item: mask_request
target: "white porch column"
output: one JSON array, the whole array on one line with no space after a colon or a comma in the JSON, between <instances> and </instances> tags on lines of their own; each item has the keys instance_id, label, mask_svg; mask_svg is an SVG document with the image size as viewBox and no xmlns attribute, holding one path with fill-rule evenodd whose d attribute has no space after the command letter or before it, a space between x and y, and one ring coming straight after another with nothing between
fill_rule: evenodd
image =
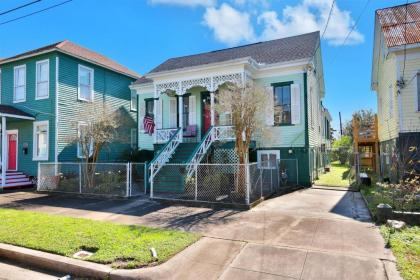
<instances>
[{"instance_id":1,"label":"white porch column","mask_svg":"<svg viewBox=\"0 0 420 280\"><path fill-rule=\"evenodd\" d=\"M6 174L7 168L6 164L7 160L7 144L6 117L2 116L1 131L1 140L2 148L1 159L2 167L1 180L2 178L1 185L1 189L2 191L6 183Z\"/></svg>"},{"instance_id":2,"label":"white porch column","mask_svg":"<svg viewBox=\"0 0 420 280\"><path fill-rule=\"evenodd\" d=\"M211 126L214 126L215 124L215 117L214 100L214 92L212 92L214 91L210 92L210 100L211 116Z\"/></svg>"},{"instance_id":3,"label":"white porch column","mask_svg":"<svg viewBox=\"0 0 420 280\"><path fill-rule=\"evenodd\" d=\"M178 110L179 118L179 127L181 128L180 133L181 142L183 142L183 98L180 94L178 97L179 102L178 106L179 106Z\"/></svg>"}]
</instances>

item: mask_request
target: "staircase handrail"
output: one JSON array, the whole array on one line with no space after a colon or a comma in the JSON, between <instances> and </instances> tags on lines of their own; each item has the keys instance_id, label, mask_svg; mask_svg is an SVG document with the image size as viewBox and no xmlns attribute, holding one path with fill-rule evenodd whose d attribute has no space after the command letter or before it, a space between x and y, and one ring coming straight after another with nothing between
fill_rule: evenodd
<instances>
[{"instance_id":1,"label":"staircase handrail","mask_svg":"<svg viewBox=\"0 0 420 280\"><path fill-rule=\"evenodd\" d=\"M234 127L232 126L211 126L203 138L190 157L187 162L188 164L186 169L187 171L187 177L191 176L194 171L196 165L199 164L206 153L213 143L214 141L221 140L225 140L234 139L234 137L229 137L226 132L230 130Z\"/></svg>"},{"instance_id":2,"label":"staircase handrail","mask_svg":"<svg viewBox=\"0 0 420 280\"><path fill-rule=\"evenodd\" d=\"M150 174L150 181L152 181L154 176L159 172L159 171L169 160L181 141L181 128L178 128L175 134L173 134L166 144L163 147L149 164L151 173Z\"/></svg>"}]
</instances>

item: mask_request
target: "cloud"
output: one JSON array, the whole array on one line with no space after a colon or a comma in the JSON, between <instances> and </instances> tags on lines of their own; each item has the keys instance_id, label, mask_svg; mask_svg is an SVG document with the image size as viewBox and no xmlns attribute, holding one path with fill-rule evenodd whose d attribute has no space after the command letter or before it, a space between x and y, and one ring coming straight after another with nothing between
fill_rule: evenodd
<instances>
[{"instance_id":1,"label":"cloud","mask_svg":"<svg viewBox=\"0 0 420 280\"><path fill-rule=\"evenodd\" d=\"M213 6L216 4L216 0L149 0L149 3L154 4L165 4L170 5L187 6L191 7L200 6L208 7Z\"/></svg>"},{"instance_id":2,"label":"cloud","mask_svg":"<svg viewBox=\"0 0 420 280\"><path fill-rule=\"evenodd\" d=\"M250 21L250 15L246 12L241 12L233 8L225 3L221 5L219 9L212 7L207 8L204 17L204 25L208 26L214 33L215 38L221 42L225 43L229 45L234 45L239 43L243 41L249 42L255 40L254 30L252 25Z\"/></svg>"},{"instance_id":3,"label":"cloud","mask_svg":"<svg viewBox=\"0 0 420 280\"><path fill-rule=\"evenodd\" d=\"M258 18L258 23L264 27L261 35L261 40L266 40L280 38L314 31L318 30L323 31L328 18L332 0L304 0L302 3L295 6L287 6L283 9L281 19L276 11L264 11ZM332 45L341 45L354 23L349 11L340 10L336 3L334 7L328 27L324 37L325 40ZM363 35L355 29L346 41L347 45L362 43L364 39Z\"/></svg>"}]
</instances>

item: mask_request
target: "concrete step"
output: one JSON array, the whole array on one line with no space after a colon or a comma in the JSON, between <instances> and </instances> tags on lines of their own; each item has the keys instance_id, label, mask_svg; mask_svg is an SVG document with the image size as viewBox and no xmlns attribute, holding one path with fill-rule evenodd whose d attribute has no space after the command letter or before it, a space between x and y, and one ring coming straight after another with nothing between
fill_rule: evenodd
<instances>
[{"instance_id":1,"label":"concrete step","mask_svg":"<svg viewBox=\"0 0 420 280\"><path fill-rule=\"evenodd\" d=\"M6 185L3 186L4 189L18 187L27 186L31 186L34 184L31 182L23 182L11 183L7 183L7 182L6 180Z\"/></svg>"}]
</instances>

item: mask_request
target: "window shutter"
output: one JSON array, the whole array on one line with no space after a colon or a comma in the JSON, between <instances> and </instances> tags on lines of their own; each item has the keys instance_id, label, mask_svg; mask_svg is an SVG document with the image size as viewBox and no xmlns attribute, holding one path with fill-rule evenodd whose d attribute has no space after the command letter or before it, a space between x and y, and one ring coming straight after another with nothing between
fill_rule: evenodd
<instances>
[{"instance_id":1,"label":"window shutter","mask_svg":"<svg viewBox=\"0 0 420 280\"><path fill-rule=\"evenodd\" d=\"M266 121L266 125L269 126L273 126L274 124L274 90L272 86L267 86L266 85L265 90L267 94L268 101L267 102Z\"/></svg>"},{"instance_id":2,"label":"window shutter","mask_svg":"<svg viewBox=\"0 0 420 280\"><path fill-rule=\"evenodd\" d=\"M160 97L156 102L156 107L155 124L157 129L161 129L162 127L162 100Z\"/></svg>"},{"instance_id":3,"label":"window shutter","mask_svg":"<svg viewBox=\"0 0 420 280\"><path fill-rule=\"evenodd\" d=\"M291 123L294 124L299 124L300 122L301 111L300 92L300 85L298 84L292 84L291 87Z\"/></svg>"},{"instance_id":4,"label":"window shutter","mask_svg":"<svg viewBox=\"0 0 420 280\"><path fill-rule=\"evenodd\" d=\"M176 97L170 97L169 102L170 102L169 107L169 111L170 121L169 119L170 124L170 128L176 128L177 126L177 101Z\"/></svg>"},{"instance_id":5,"label":"window shutter","mask_svg":"<svg viewBox=\"0 0 420 280\"><path fill-rule=\"evenodd\" d=\"M191 95L190 97L189 95L189 109L189 125L195 125L196 123L196 96Z\"/></svg>"},{"instance_id":6,"label":"window shutter","mask_svg":"<svg viewBox=\"0 0 420 280\"><path fill-rule=\"evenodd\" d=\"M145 133L144 132L144 128L143 121L146 111L146 102L144 101L140 104L139 108L138 119L139 128L139 132Z\"/></svg>"}]
</instances>

